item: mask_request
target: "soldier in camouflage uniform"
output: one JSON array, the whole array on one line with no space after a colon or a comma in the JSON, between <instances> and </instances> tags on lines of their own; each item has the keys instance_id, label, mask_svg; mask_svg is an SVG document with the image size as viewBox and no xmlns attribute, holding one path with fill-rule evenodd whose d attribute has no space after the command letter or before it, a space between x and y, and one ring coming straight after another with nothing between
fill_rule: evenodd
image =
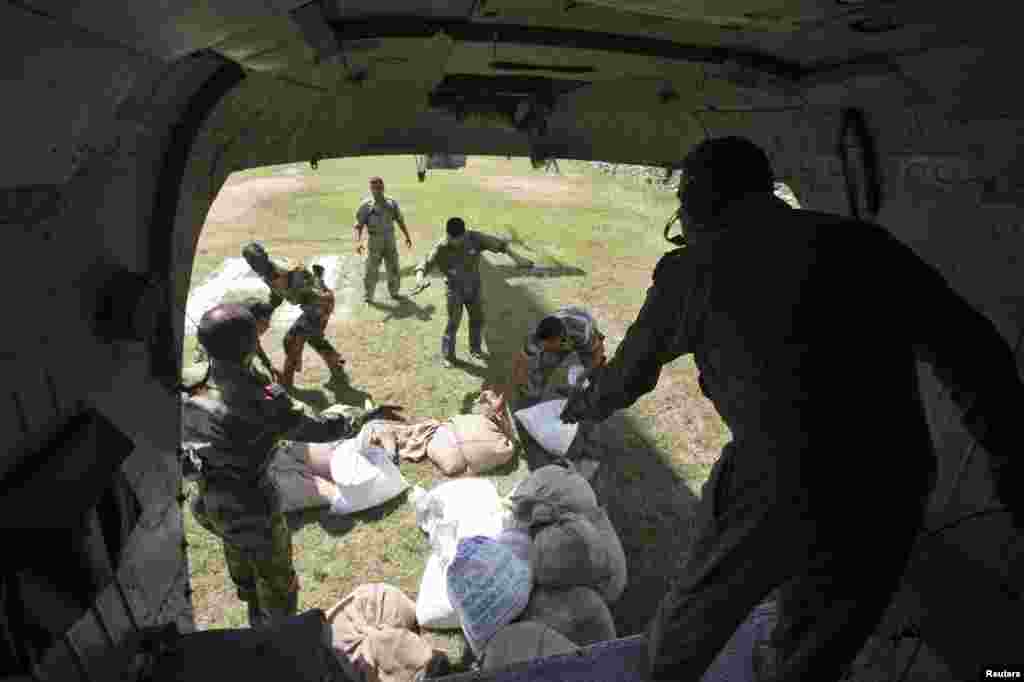
<instances>
[{"instance_id":1,"label":"soldier in camouflage uniform","mask_svg":"<svg viewBox=\"0 0 1024 682\"><path fill-rule=\"evenodd\" d=\"M334 293L324 284L322 267L314 266L313 272L301 266L291 266L271 260L262 246L255 241L243 247L243 256L253 270L257 272L271 290L269 303L273 311L284 301L300 306L303 312L290 328L284 339L285 362L279 382L286 387L293 387L295 371L301 371L303 349L307 342L323 359L333 376L340 375L345 362L323 334L334 308Z\"/></svg>"},{"instance_id":2,"label":"soldier in camouflage uniform","mask_svg":"<svg viewBox=\"0 0 1024 682\"><path fill-rule=\"evenodd\" d=\"M382 259L386 265L388 290L392 299L400 299L400 275L397 245L395 237L394 223L397 222L405 237L406 248L412 248L412 242L397 201L384 195L384 184L382 178L374 177L369 182L371 196L366 198L357 209L354 231L358 254L363 252L362 233L363 227L367 229L369 247L365 266L364 283L365 291L364 300L368 303L372 302Z\"/></svg>"},{"instance_id":3,"label":"soldier in camouflage uniform","mask_svg":"<svg viewBox=\"0 0 1024 682\"><path fill-rule=\"evenodd\" d=\"M513 383L519 389L526 400L534 401L568 395L568 388L576 385L582 375L605 361L604 341L605 337L588 311L579 307L570 306L560 309L540 322L535 330L527 336L523 348L515 362ZM565 365L569 366L568 387L547 387L547 383L553 371Z\"/></svg>"},{"instance_id":4,"label":"soldier in camouflage uniform","mask_svg":"<svg viewBox=\"0 0 1024 682\"><path fill-rule=\"evenodd\" d=\"M182 442L199 464L198 496L191 507L199 524L223 540L227 566L240 598L248 604L251 625L271 624L296 612L299 584L292 562L291 534L281 510L278 490L268 474L268 465L284 438L315 442L328 442L354 436L371 414L328 418L315 414L309 407L291 398L282 388L256 369L253 363L257 344L256 320L247 309L239 304L221 304L208 311L200 321L198 337L211 359L206 379L182 397Z\"/></svg>"},{"instance_id":5,"label":"soldier in camouflage uniform","mask_svg":"<svg viewBox=\"0 0 1024 682\"><path fill-rule=\"evenodd\" d=\"M427 273L435 266L444 273L447 291L447 307L448 321L442 341L442 362L445 367L451 367L455 360L455 338L461 322L464 306L469 314L469 338L470 354L476 357L483 357L482 342L482 330L485 319L484 314L479 262L483 251L507 253L507 244L501 239L476 231L467 231L463 219L453 216L446 223L447 239L439 242L416 269L418 283L422 284Z\"/></svg>"}]
</instances>

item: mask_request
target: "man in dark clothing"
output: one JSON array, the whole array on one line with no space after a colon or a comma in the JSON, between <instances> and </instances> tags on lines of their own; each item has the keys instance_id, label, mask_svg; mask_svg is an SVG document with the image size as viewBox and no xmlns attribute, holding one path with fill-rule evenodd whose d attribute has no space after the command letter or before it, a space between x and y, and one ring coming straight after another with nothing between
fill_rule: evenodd
<instances>
[{"instance_id":1,"label":"man in dark clothing","mask_svg":"<svg viewBox=\"0 0 1024 682\"><path fill-rule=\"evenodd\" d=\"M1024 527L1024 505L1009 490L1023 481L1016 430L1024 392L1012 353L993 325L951 289L940 274L879 226L821 213L791 209L773 195L773 173L765 153L744 138L723 138L703 142L686 159L679 194L685 246L666 254L657 265L643 307L611 361L591 372L589 388L573 392L563 413L563 421L602 420L656 387L662 365L693 352L703 389L733 433L703 490L700 524L690 560L660 606L649 631L651 670L654 679L697 680L755 604L777 588L780 618L773 634L774 681L836 681L876 627L899 582L920 528L937 467L917 383L916 359L929 363L963 409L965 426L989 453L998 496L1008 505L1018 528ZM869 457L885 466L886 475L872 478L870 492L850 483L849 463ZM868 411L871 423L854 425L850 417Z\"/></svg>"},{"instance_id":2,"label":"man in dark clothing","mask_svg":"<svg viewBox=\"0 0 1024 682\"><path fill-rule=\"evenodd\" d=\"M482 332L485 319L479 262L483 251L507 254L518 262L533 264L513 254L504 240L475 230L467 230L462 217L451 217L446 224L447 238L438 242L416 270L418 284L422 285L425 276L435 267L444 273L447 291L447 305L448 321L442 341L442 364L446 367L452 367L455 360L455 341L465 307L469 314L469 340L470 354L474 357L483 358Z\"/></svg>"}]
</instances>

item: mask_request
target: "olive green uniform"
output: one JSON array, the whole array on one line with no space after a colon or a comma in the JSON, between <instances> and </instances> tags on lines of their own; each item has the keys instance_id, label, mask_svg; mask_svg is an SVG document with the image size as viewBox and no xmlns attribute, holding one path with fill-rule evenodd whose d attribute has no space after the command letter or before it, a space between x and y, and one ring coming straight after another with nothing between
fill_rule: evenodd
<instances>
[{"instance_id":1,"label":"olive green uniform","mask_svg":"<svg viewBox=\"0 0 1024 682\"><path fill-rule=\"evenodd\" d=\"M371 196L363 201L356 213L357 224L366 226L368 237L367 258L365 262L364 284L365 298L372 299L378 281L380 264L383 259L386 268L388 290L392 297L399 295L400 283L400 276L398 254L395 230L395 221L404 222L398 202L392 198L386 197L379 203Z\"/></svg>"},{"instance_id":2,"label":"olive green uniform","mask_svg":"<svg viewBox=\"0 0 1024 682\"><path fill-rule=\"evenodd\" d=\"M293 399L250 364L245 366L213 362L205 388L195 395L182 398L182 443L200 461L199 494L192 507L197 522L223 540L226 563L241 600L247 601L252 625L273 623L297 612L298 579L292 564L291 534L280 508L280 497L267 469L283 438L315 442L327 442L356 435L354 421L341 417L329 419L317 415L307 406Z\"/></svg>"},{"instance_id":3,"label":"olive green uniform","mask_svg":"<svg viewBox=\"0 0 1024 682\"><path fill-rule=\"evenodd\" d=\"M469 343L471 351L480 351L482 343L482 329L485 321L479 263L483 251L506 253L507 245L502 239L468 229L459 245L454 245L445 238L436 245L417 269L426 274L435 266L444 273L446 282L448 323L442 340L442 356L450 360L455 358L455 337L461 323L463 306L467 309L469 316Z\"/></svg>"}]
</instances>

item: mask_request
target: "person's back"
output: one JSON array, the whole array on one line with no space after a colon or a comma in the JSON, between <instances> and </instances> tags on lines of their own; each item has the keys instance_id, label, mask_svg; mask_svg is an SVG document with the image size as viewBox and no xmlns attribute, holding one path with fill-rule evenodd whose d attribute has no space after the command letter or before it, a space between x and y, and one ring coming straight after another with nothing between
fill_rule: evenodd
<instances>
[{"instance_id":1,"label":"person's back","mask_svg":"<svg viewBox=\"0 0 1024 682\"><path fill-rule=\"evenodd\" d=\"M997 494L1013 515L1015 526L1024 528L1024 515L1011 489L1020 479L1015 411L1024 397L1013 354L992 324L950 288L938 272L880 227L831 215L791 209L772 195L773 175L764 151L738 137L702 142L686 159L678 215L688 227L684 246L660 260L644 304L611 361L593 372L591 388L573 393L562 413L563 421L601 420L656 387L663 365L691 352L695 355L701 385L733 433L705 484L692 552L678 580L662 602L649 632L652 679L696 679L754 605L777 589L781 615L772 637L778 666L772 680L836 679L876 626L896 589L922 523L936 465L918 386L916 359L928 363L964 412L964 426L987 452ZM870 561L863 561L863 546L851 541L871 528ZM859 481L850 472L859 466L879 473Z\"/></svg>"},{"instance_id":2,"label":"person's back","mask_svg":"<svg viewBox=\"0 0 1024 682\"><path fill-rule=\"evenodd\" d=\"M743 223L706 242L684 250L679 261L680 277L701 277L697 295L706 295L694 350L705 389L737 439L768 436L795 444L820 437L835 443L837 433L848 432L851 440L873 439L886 422L898 424L904 434L921 416L914 389L915 372L911 323L916 313L906 305L928 306L928 301L907 301L908 290L924 288L931 282L908 281L922 276L909 251L876 226L774 204L768 216L761 204L754 225L742 216Z\"/></svg>"}]
</instances>

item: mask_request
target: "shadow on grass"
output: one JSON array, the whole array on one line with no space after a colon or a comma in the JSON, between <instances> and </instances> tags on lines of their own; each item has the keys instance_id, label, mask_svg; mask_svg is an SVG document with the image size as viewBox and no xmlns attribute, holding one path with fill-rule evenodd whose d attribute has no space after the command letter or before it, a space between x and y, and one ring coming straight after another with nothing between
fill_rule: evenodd
<instances>
[{"instance_id":1,"label":"shadow on grass","mask_svg":"<svg viewBox=\"0 0 1024 682\"><path fill-rule=\"evenodd\" d=\"M409 491L409 489L391 500L367 510L353 514L341 515L332 513L328 507L323 507L287 513L289 526L293 533L310 524L319 524L327 534L336 537L344 536L360 522L371 523L379 521L387 517L405 505Z\"/></svg>"},{"instance_id":2,"label":"shadow on grass","mask_svg":"<svg viewBox=\"0 0 1024 682\"><path fill-rule=\"evenodd\" d=\"M381 321L385 323L394 320L400 320L412 318L414 317L422 321L427 321L431 319L437 308L432 304L428 304L424 306L417 305L414 300L408 297L403 298L390 304L379 303L375 301L370 303L371 306L383 310L387 310L388 313Z\"/></svg>"},{"instance_id":3,"label":"shadow on grass","mask_svg":"<svg viewBox=\"0 0 1024 682\"><path fill-rule=\"evenodd\" d=\"M591 482L601 504L605 507L620 537L627 557L629 580L625 593L611 608L620 637L643 632L675 575L688 556L692 541L692 521L695 516L697 499L686 483L668 463L669 455L643 437L641 429L627 413L614 414L607 422L588 426L586 444L590 455L602 462ZM486 343L491 355L486 368L481 368L482 388L502 386L509 376L512 359L519 350L525 333L551 311L527 290L511 285L504 276L507 270L484 261L481 265L488 322L484 330ZM524 457L530 470L552 463L553 459L519 425ZM478 395L470 392L463 399L464 408ZM594 310L599 319L602 311Z\"/></svg>"}]
</instances>

